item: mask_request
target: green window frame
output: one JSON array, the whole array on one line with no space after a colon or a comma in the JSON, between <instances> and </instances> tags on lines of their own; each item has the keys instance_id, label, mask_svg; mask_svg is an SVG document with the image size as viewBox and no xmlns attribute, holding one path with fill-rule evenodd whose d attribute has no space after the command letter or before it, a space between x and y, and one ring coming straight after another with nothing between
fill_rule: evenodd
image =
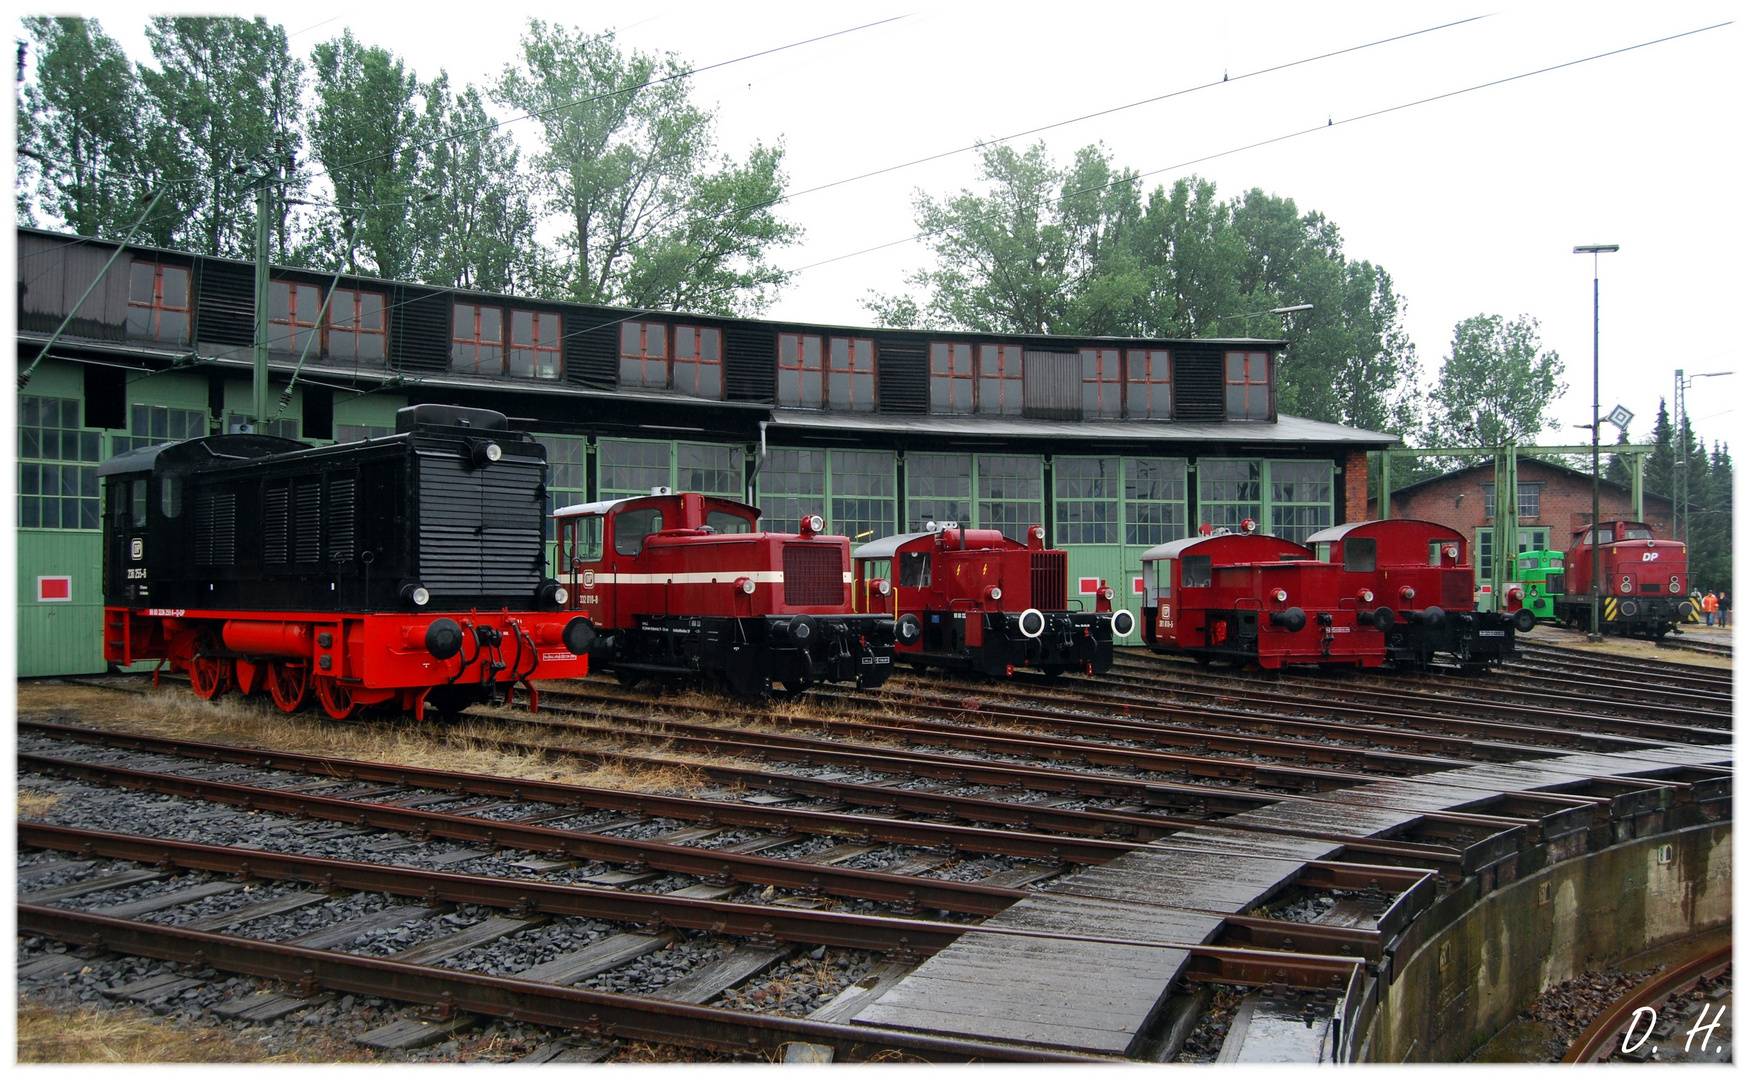
<instances>
[{"instance_id":1,"label":"green window frame","mask_svg":"<svg viewBox=\"0 0 1749 1080\"><path fill-rule=\"evenodd\" d=\"M828 534L848 536L855 544L894 533L897 514L896 455L890 451L783 448L770 450L759 474L759 504L763 512L761 528L773 531L794 532L804 514L819 513L825 518Z\"/></svg>"},{"instance_id":2,"label":"green window frame","mask_svg":"<svg viewBox=\"0 0 1749 1080\"><path fill-rule=\"evenodd\" d=\"M1115 544L1119 542L1122 514L1121 497L1124 490L1121 459L1117 457L1056 457L1053 464L1053 483L1055 498L1055 543L1059 545L1072 544Z\"/></svg>"},{"instance_id":3,"label":"green window frame","mask_svg":"<svg viewBox=\"0 0 1749 1080\"><path fill-rule=\"evenodd\" d=\"M1333 525L1335 490L1333 462L1316 460L1204 459L1198 463L1198 496L1200 523L1237 530L1246 517L1258 522L1259 531L1301 544L1309 535Z\"/></svg>"},{"instance_id":4,"label":"green window frame","mask_svg":"<svg viewBox=\"0 0 1749 1080\"><path fill-rule=\"evenodd\" d=\"M18 527L25 528L96 530L101 526L101 505L96 467L101 458L102 432L85 428L80 422L81 401L74 399L21 394L18 399Z\"/></svg>"},{"instance_id":5,"label":"green window frame","mask_svg":"<svg viewBox=\"0 0 1749 1080\"><path fill-rule=\"evenodd\" d=\"M540 434L535 437L546 449L548 467L547 490L547 538L550 543L556 539L555 524L549 516L559 507L587 502L587 442L586 438Z\"/></svg>"},{"instance_id":6,"label":"green window frame","mask_svg":"<svg viewBox=\"0 0 1749 1080\"><path fill-rule=\"evenodd\" d=\"M603 500L647 495L657 486L740 500L745 492L742 447L720 444L635 440L601 439L597 447L598 498Z\"/></svg>"},{"instance_id":7,"label":"green window frame","mask_svg":"<svg viewBox=\"0 0 1749 1080\"><path fill-rule=\"evenodd\" d=\"M959 521L969 526L973 523L973 454L907 454L906 459L906 504L908 531L921 531L930 522Z\"/></svg>"},{"instance_id":8,"label":"green window frame","mask_svg":"<svg viewBox=\"0 0 1749 1080\"><path fill-rule=\"evenodd\" d=\"M137 403L130 405L128 435L111 435L111 455L117 455L141 448L207 436L209 432L208 412L204 409L192 409Z\"/></svg>"},{"instance_id":9,"label":"green window frame","mask_svg":"<svg viewBox=\"0 0 1749 1080\"><path fill-rule=\"evenodd\" d=\"M1254 459L1205 459L1198 462L1198 501L1201 523L1220 528L1238 529L1245 518L1263 522L1264 462Z\"/></svg>"},{"instance_id":10,"label":"green window frame","mask_svg":"<svg viewBox=\"0 0 1749 1080\"><path fill-rule=\"evenodd\" d=\"M1025 543L1029 527L1043 523L1044 484L1042 458L1035 455L977 455L976 527L999 529L1007 538Z\"/></svg>"},{"instance_id":11,"label":"green window frame","mask_svg":"<svg viewBox=\"0 0 1749 1080\"><path fill-rule=\"evenodd\" d=\"M1269 510L1267 531L1276 536L1298 543L1333 524L1333 464L1327 461L1278 461L1265 461L1268 472Z\"/></svg>"},{"instance_id":12,"label":"green window frame","mask_svg":"<svg viewBox=\"0 0 1749 1080\"><path fill-rule=\"evenodd\" d=\"M1126 458L1123 462L1125 543L1152 547L1188 536L1188 461L1182 458Z\"/></svg>"},{"instance_id":13,"label":"green window frame","mask_svg":"<svg viewBox=\"0 0 1749 1080\"><path fill-rule=\"evenodd\" d=\"M1476 529L1473 548L1475 573L1478 583L1492 580L1493 568L1495 527L1484 526ZM1534 550L1548 550L1552 530L1548 527L1533 527L1519 528L1517 554Z\"/></svg>"}]
</instances>

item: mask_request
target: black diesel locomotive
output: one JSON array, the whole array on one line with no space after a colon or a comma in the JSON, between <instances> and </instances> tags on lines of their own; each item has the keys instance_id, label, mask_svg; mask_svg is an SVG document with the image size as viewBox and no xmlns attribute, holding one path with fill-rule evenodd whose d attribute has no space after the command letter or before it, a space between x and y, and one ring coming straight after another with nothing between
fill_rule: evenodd
<instances>
[{"instance_id":1,"label":"black diesel locomotive","mask_svg":"<svg viewBox=\"0 0 1749 1080\"><path fill-rule=\"evenodd\" d=\"M428 704L446 712L492 698L512 684L534 679L583 676L593 635L586 621L566 611L567 591L544 573L545 447L490 410L424 405L399 410L394 436L319 448L254 434L217 435L132 451L99 466L105 480L105 657L116 664L156 659L188 672L196 693L209 699L234 686L246 694L265 689L286 712L301 708L311 691L330 715L341 719L363 704L392 703L421 717Z\"/></svg>"}]
</instances>

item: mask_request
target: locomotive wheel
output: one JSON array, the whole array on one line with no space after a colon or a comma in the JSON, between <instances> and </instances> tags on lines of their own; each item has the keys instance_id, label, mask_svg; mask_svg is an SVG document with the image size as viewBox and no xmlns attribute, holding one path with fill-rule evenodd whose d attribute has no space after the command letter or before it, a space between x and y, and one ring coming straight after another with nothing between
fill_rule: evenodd
<instances>
[{"instance_id":1,"label":"locomotive wheel","mask_svg":"<svg viewBox=\"0 0 1749 1080\"><path fill-rule=\"evenodd\" d=\"M1057 679L1066 672L1068 666L1061 664L1047 664L1042 666L1043 673L1047 679L1053 680Z\"/></svg>"},{"instance_id":2,"label":"locomotive wheel","mask_svg":"<svg viewBox=\"0 0 1749 1080\"><path fill-rule=\"evenodd\" d=\"M314 685L316 696L326 713L332 718L338 720L346 720L356 709L350 689L340 684L334 676L317 674L314 678Z\"/></svg>"},{"instance_id":3,"label":"locomotive wheel","mask_svg":"<svg viewBox=\"0 0 1749 1080\"><path fill-rule=\"evenodd\" d=\"M231 661L227 658L210 657L197 655L190 660L189 671L191 686L196 695L204 700L217 698L230 688L232 677Z\"/></svg>"},{"instance_id":4,"label":"locomotive wheel","mask_svg":"<svg viewBox=\"0 0 1749 1080\"><path fill-rule=\"evenodd\" d=\"M295 713L304 707L308 699L310 687L310 671L307 665L275 662L268 666L266 681L270 696L277 707L285 713Z\"/></svg>"},{"instance_id":5,"label":"locomotive wheel","mask_svg":"<svg viewBox=\"0 0 1749 1080\"><path fill-rule=\"evenodd\" d=\"M613 674L622 687L633 688L641 682L643 677L641 673L618 669L614 669Z\"/></svg>"}]
</instances>

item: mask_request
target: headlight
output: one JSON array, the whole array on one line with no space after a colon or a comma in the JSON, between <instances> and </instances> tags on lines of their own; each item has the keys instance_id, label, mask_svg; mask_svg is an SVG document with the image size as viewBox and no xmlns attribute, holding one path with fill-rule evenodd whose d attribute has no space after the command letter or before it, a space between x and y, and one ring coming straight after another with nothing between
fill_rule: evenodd
<instances>
[{"instance_id":1,"label":"headlight","mask_svg":"<svg viewBox=\"0 0 1749 1080\"><path fill-rule=\"evenodd\" d=\"M425 606L430 600L430 592L418 582L409 582L402 585L399 594L402 599L410 602L417 606Z\"/></svg>"},{"instance_id":2,"label":"headlight","mask_svg":"<svg viewBox=\"0 0 1749 1080\"><path fill-rule=\"evenodd\" d=\"M1271 596L1277 602L1285 602L1288 597L1287 590L1280 588L1276 588Z\"/></svg>"},{"instance_id":3,"label":"headlight","mask_svg":"<svg viewBox=\"0 0 1749 1080\"><path fill-rule=\"evenodd\" d=\"M993 586L987 589L985 593L986 599L990 601L999 601L1002 597L1002 591L999 587Z\"/></svg>"},{"instance_id":4,"label":"headlight","mask_svg":"<svg viewBox=\"0 0 1749 1080\"><path fill-rule=\"evenodd\" d=\"M1359 593L1359 598L1362 602L1371 603L1374 599L1374 593L1369 589L1362 589Z\"/></svg>"}]
</instances>

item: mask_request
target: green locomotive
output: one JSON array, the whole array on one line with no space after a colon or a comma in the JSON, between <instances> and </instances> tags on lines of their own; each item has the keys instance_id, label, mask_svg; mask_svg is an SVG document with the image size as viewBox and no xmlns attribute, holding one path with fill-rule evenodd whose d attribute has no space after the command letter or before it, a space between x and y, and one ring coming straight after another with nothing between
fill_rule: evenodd
<instances>
[{"instance_id":1,"label":"green locomotive","mask_svg":"<svg viewBox=\"0 0 1749 1080\"><path fill-rule=\"evenodd\" d=\"M1517 555L1517 580L1522 583L1525 591L1522 608L1532 612L1539 619L1556 619L1555 601L1565 593L1565 554L1557 550L1532 550Z\"/></svg>"}]
</instances>

